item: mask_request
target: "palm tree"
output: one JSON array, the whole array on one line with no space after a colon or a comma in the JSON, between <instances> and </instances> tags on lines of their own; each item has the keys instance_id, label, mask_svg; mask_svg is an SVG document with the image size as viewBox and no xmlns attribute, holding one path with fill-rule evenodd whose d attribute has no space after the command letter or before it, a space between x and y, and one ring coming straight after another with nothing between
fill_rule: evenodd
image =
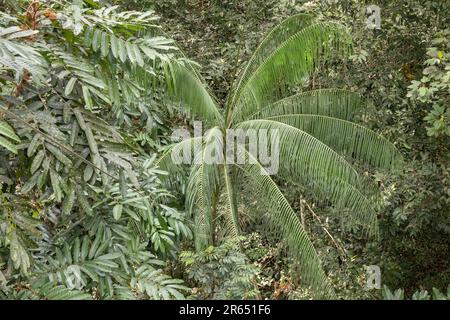
<instances>
[{"instance_id":1,"label":"palm tree","mask_svg":"<svg viewBox=\"0 0 450 320\"><path fill-rule=\"evenodd\" d=\"M217 164L205 162L206 151L211 145L223 143L217 137L231 129L277 130L279 137L279 177L306 186L339 208L347 208L351 213L351 217L347 222L360 224L369 235L377 235L376 201L366 193L366 184L350 162L349 158L382 168L392 169L401 158L393 144L374 132L350 121L356 112L364 106L364 101L359 95L345 90L333 89L319 89L286 96L290 86L304 84L320 64L337 54L346 56L351 50L351 39L344 27L335 23L319 22L309 15L301 14L288 18L277 26L266 36L242 71L231 91L224 107L224 113L196 71L190 66L177 63L168 64L166 69L170 84L170 91L177 100L181 102L190 120L203 120L211 130L202 140L196 137L171 145L163 154L157 164L169 172L177 168L169 156L188 145L201 145L194 157L201 160L191 165L186 192L186 207L194 221L195 244L198 250L214 243L216 238L217 221L222 221L222 236L236 236L241 234L240 220L243 216L238 208L237 187L239 182L249 189L258 202L263 204L264 213L255 216L264 223L268 231L274 232L285 242L290 254L299 262L302 280L322 296L331 297L333 293L316 252L298 217L270 175L264 174L265 168L258 160L256 155L241 146L237 147L237 152L250 160L243 164L228 163ZM217 209L220 205L220 215Z\"/></svg>"}]
</instances>

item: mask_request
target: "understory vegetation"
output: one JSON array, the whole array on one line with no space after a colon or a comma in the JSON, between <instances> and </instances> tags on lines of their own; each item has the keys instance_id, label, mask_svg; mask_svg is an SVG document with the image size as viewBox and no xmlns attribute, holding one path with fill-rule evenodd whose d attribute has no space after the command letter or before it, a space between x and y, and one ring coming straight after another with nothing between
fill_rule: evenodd
<instances>
[{"instance_id":1,"label":"understory vegetation","mask_svg":"<svg viewBox=\"0 0 450 320\"><path fill-rule=\"evenodd\" d=\"M367 27L369 0L324 1L264 0L6 0L0 4L0 299L412 299L417 300L450 299L450 14L446 1L407 0L379 1L380 27ZM232 145L224 136L237 130L256 132L255 141L270 131L269 146L279 148L276 173L247 145ZM172 133L181 129L191 134L201 121L204 137L193 135L179 142ZM173 160L189 147L191 162L180 164ZM374 287L370 287L373 266L381 271ZM236 163L227 159L229 151L247 161ZM210 162L211 151L219 162Z\"/></svg>"}]
</instances>

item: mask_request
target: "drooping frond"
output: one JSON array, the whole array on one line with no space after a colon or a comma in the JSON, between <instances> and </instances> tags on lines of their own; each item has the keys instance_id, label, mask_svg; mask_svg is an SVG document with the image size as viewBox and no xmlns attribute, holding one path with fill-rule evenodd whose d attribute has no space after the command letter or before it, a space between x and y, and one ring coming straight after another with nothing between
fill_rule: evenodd
<instances>
[{"instance_id":1,"label":"drooping frond","mask_svg":"<svg viewBox=\"0 0 450 320\"><path fill-rule=\"evenodd\" d=\"M378 235L378 227L376 223L376 213L370 201L357 190L363 187L363 181L350 163L328 146L313 136L306 132L285 123L262 119L264 120L251 120L240 123L236 128L249 129L255 129L258 135L269 133L279 137L278 147L271 151L277 153L271 155L272 161L279 161L278 174L289 181L302 184L312 189L317 195L329 200L339 207L351 208L353 210L351 223L360 224L370 235Z\"/></svg>"},{"instance_id":2,"label":"drooping frond","mask_svg":"<svg viewBox=\"0 0 450 320\"><path fill-rule=\"evenodd\" d=\"M177 62L168 62L165 66L166 79L167 79L169 92L173 97L174 99L182 104L182 111L186 113L191 120L204 120L211 124L218 124L222 118L216 103L207 90L205 85L193 71Z\"/></svg>"},{"instance_id":3,"label":"drooping frond","mask_svg":"<svg viewBox=\"0 0 450 320\"><path fill-rule=\"evenodd\" d=\"M211 186L210 177L207 172L210 166L200 164L202 165L193 166L189 178L186 194L186 208L190 215L193 222L193 228L195 247L199 250L203 249L208 245L212 243L213 234L211 229L213 222L212 210L211 195L207 193Z\"/></svg>"},{"instance_id":4,"label":"drooping frond","mask_svg":"<svg viewBox=\"0 0 450 320\"><path fill-rule=\"evenodd\" d=\"M287 97L258 110L247 118L256 119L289 114L310 114L327 116L347 120L351 120L357 111L365 106L365 100L358 94L347 90L339 89L318 89L304 92Z\"/></svg>"},{"instance_id":5,"label":"drooping frond","mask_svg":"<svg viewBox=\"0 0 450 320\"><path fill-rule=\"evenodd\" d=\"M168 147L163 153L155 162L155 166L157 166L161 169L168 172L172 172L177 171L178 167L183 164L191 164L197 152L201 151L201 144L203 137L192 137L173 144Z\"/></svg>"},{"instance_id":6,"label":"drooping frond","mask_svg":"<svg viewBox=\"0 0 450 320\"><path fill-rule=\"evenodd\" d=\"M318 295L326 297L333 297L334 293L322 268L320 260L308 236L303 228L300 220L278 187L254 156L241 147L238 147L239 152L243 153L252 161L247 161L243 164L238 166L241 171L245 174L246 182L253 192L257 197L257 201L263 202L265 213L263 217L263 227L275 233L278 237L284 241L287 246L289 253L300 264L302 281L307 285L311 286Z\"/></svg>"},{"instance_id":7,"label":"drooping frond","mask_svg":"<svg viewBox=\"0 0 450 320\"><path fill-rule=\"evenodd\" d=\"M264 60L248 78L241 82L240 86L236 88L235 98L229 108L228 124L244 119L262 106L272 103L286 96L288 87L306 81L308 77L316 68L320 62L324 61L337 54L347 54L351 47L351 38L341 25L333 23L324 23L318 22L305 27L290 37L285 41Z\"/></svg>"},{"instance_id":8,"label":"drooping frond","mask_svg":"<svg viewBox=\"0 0 450 320\"><path fill-rule=\"evenodd\" d=\"M226 207L224 211L222 209L225 222L225 234L230 237L236 237L240 235L240 230L238 212L235 193L234 186L235 185L232 180L232 176L230 172L231 168L227 163L223 167L223 174L225 189Z\"/></svg>"},{"instance_id":9,"label":"drooping frond","mask_svg":"<svg viewBox=\"0 0 450 320\"><path fill-rule=\"evenodd\" d=\"M216 127L209 131L204 140L201 151L195 155L194 164L192 167L186 193L186 208L193 219L194 223L194 236L195 244L197 249L204 249L207 245L211 244L214 234L213 226L215 201L216 201L215 195L217 191L219 180L219 173L217 165L213 162L211 158L216 150L222 150L221 131Z\"/></svg>"},{"instance_id":10,"label":"drooping frond","mask_svg":"<svg viewBox=\"0 0 450 320\"><path fill-rule=\"evenodd\" d=\"M395 169L401 162L401 155L394 145L384 137L358 124L349 121L321 115L305 114L286 114L286 115L267 117L268 119L288 124L312 135L339 153L356 159L377 167L385 169Z\"/></svg>"}]
</instances>

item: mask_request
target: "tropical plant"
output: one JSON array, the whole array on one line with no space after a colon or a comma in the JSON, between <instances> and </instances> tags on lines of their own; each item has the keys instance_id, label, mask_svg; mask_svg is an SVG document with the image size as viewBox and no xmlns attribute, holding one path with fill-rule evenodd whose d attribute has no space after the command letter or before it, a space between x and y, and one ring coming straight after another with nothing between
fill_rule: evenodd
<instances>
[{"instance_id":1,"label":"tropical plant","mask_svg":"<svg viewBox=\"0 0 450 320\"><path fill-rule=\"evenodd\" d=\"M251 263L244 253L239 250L239 243L246 239L243 237L229 238L222 244L216 247L210 246L199 252L188 251L184 251L180 254L180 258L186 269L188 278L193 280L196 286L193 290L193 296L199 299L254 299L260 296L255 284L257 275L259 271L257 267Z\"/></svg>"},{"instance_id":2,"label":"tropical plant","mask_svg":"<svg viewBox=\"0 0 450 320\"><path fill-rule=\"evenodd\" d=\"M173 196L162 187L159 176L164 173L154 168L152 152L160 143L157 132L152 131L162 123L158 116L163 87L162 62L174 59L175 48L171 40L159 35L155 12L119 11L117 7L102 7L94 1L20 1L0 14L0 298L80 299L143 298L157 299L182 298L185 287L165 273L162 259L173 256L180 239L191 235L183 213L173 208Z\"/></svg>"},{"instance_id":3,"label":"tropical plant","mask_svg":"<svg viewBox=\"0 0 450 320\"><path fill-rule=\"evenodd\" d=\"M425 67L423 71L423 77L418 81L414 79L409 87L408 97L412 98L413 101L416 100L431 109L425 118L429 126L427 130L428 135L433 136L445 135L450 136L450 110L449 106L450 74L449 54L450 42L449 38L450 30L446 29L438 34L432 41L433 47L427 48L427 59L424 63Z\"/></svg>"},{"instance_id":4,"label":"tropical plant","mask_svg":"<svg viewBox=\"0 0 450 320\"><path fill-rule=\"evenodd\" d=\"M412 300L450 300L450 285L448 285L446 293L441 292L439 289L435 288L432 289L432 294L430 295L427 290L422 290L414 292L412 296ZM384 284L382 291L382 295L384 300L404 300L405 298L403 289L398 289L393 292Z\"/></svg>"},{"instance_id":5,"label":"tropical plant","mask_svg":"<svg viewBox=\"0 0 450 320\"><path fill-rule=\"evenodd\" d=\"M181 168L171 159L188 146L193 146L195 163L188 167L189 171L186 192L186 207L194 222L194 235L197 249L201 250L225 238L239 236L242 232L243 205L249 207L252 218L261 222L270 235L283 240L289 252L300 266L302 281L313 288L320 296L331 297L333 293L315 250L298 217L253 149L238 145L235 154L246 158L245 164L236 164L227 160L222 163L211 163L207 158L213 149L223 160L231 146L222 140L230 129L255 129L259 137L268 130L275 130L279 137L279 177L295 183L300 183L316 192L318 196L330 201L343 211L347 209L344 221L351 225L360 225L370 235L376 236L378 232L377 219L377 199L367 181L356 172L351 159L385 169L394 169L400 162L401 158L393 144L374 132L350 121L357 112L363 109L365 102L360 96L347 90L323 89L293 93L294 86L307 86L310 74L318 69L320 65L341 55L348 55L351 50L351 39L343 26L330 22L321 22L308 15L300 14L287 19L276 27L266 36L243 69L228 96L223 112L194 68L174 62L168 62L165 66L172 96L179 102L190 120L203 120L210 129L203 138L196 137L184 140L168 147L157 163L162 169L172 172ZM238 205L239 194L250 194L254 196L254 202Z\"/></svg>"}]
</instances>

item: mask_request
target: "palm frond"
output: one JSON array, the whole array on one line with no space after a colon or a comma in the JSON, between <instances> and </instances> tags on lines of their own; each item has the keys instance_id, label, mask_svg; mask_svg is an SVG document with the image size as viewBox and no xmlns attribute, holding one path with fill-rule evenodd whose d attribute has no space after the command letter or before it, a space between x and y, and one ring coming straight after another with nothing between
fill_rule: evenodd
<instances>
[{"instance_id":1,"label":"palm frond","mask_svg":"<svg viewBox=\"0 0 450 320\"><path fill-rule=\"evenodd\" d=\"M288 87L295 84L299 84L306 81L311 73L318 67L319 63L326 61L336 54L345 55L350 51L351 45L350 37L344 28L340 24L318 22L305 27L290 37L285 41L262 62L248 78L241 82L240 86L235 89L237 92L228 111L229 115L228 124L240 120L253 113L262 106L269 104L282 98L288 94Z\"/></svg>"},{"instance_id":2,"label":"palm frond","mask_svg":"<svg viewBox=\"0 0 450 320\"><path fill-rule=\"evenodd\" d=\"M288 124L312 135L339 153L348 156L377 167L390 170L397 168L401 165L401 155L395 146L389 141L381 135L358 124L349 121L321 115L307 114L287 114L285 115L267 117L267 119Z\"/></svg>"},{"instance_id":3,"label":"palm frond","mask_svg":"<svg viewBox=\"0 0 450 320\"><path fill-rule=\"evenodd\" d=\"M279 137L279 170L278 174L287 180L296 183L300 183L310 188L319 196L329 200L339 207L353 208L352 219L347 222L360 225L371 235L378 235L378 227L376 223L376 212L368 199L357 190L364 187L363 181L352 165L336 152L318 139L304 131L284 123L264 119L262 120L250 120L238 124L236 128L251 129L256 129L259 135L265 132L275 132Z\"/></svg>"},{"instance_id":4,"label":"palm frond","mask_svg":"<svg viewBox=\"0 0 450 320\"><path fill-rule=\"evenodd\" d=\"M250 75L263 63L265 59L285 41L312 22L313 17L309 15L301 13L290 17L284 20L280 23L268 33L253 54L244 68L235 84L236 89L244 82L247 81ZM231 105L236 97L237 90L232 90L233 94L230 98L229 102Z\"/></svg>"},{"instance_id":5,"label":"palm frond","mask_svg":"<svg viewBox=\"0 0 450 320\"><path fill-rule=\"evenodd\" d=\"M223 215L225 219L225 232L227 236L234 238L240 236L240 229L238 217L238 212L235 193L234 184L232 180L232 176L230 172L231 168L227 163L223 167L223 176L225 183L225 189L226 207L223 211Z\"/></svg>"},{"instance_id":6,"label":"palm frond","mask_svg":"<svg viewBox=\"0 0 450 320\"><path fill-rule=\"evenodd\" d=\"M308 236L303 228L300 220L276 184L255 157L240 146L238 152L244 153L251 161L247 161L244 165L239 165L239 169L244 173L247 178L246 181L254 194L258 196L258 200L264 203L265 213L263 219L265 223L263 227L277 234L279 238L283 240L287 246L289 254L299 263L301 270L301 274L302 280L314 290L318 295L326 297L333 297L334 293L322 268L320 260Z\"/></svg>"},{"instance_id":7,"label":"palm frond","mask_svg":"<svg viewBox=\"0 0 450 320\"><path fill-rule=\"evenodd\" d=\"M195 155L194 164L191 170L186 195L186 208L193 219L194 223L194 237L196 248L200 250L211 244L214 234L214 216L213 212L215 205L214 201L215 197L213 196L217 191L219 180L219 173L217 165L211 162L209 157L214 148L221 150L222 146L221 136L221 131L217 127L210 130L206 136L201 151Z\"/></svg>"},{"instance_id":8,"label":"palm frond","mask_svg":"<svg viewBox=\"0 0 450 320\"><path fill-rule=\"evenodd\" d=\"M161 169L168 172L173 172L179 170L180 163L185 162L187 165L188 157L195 159L196 150L201 150L201 145L203 137L194 137L192 138L185 139L177 143L171 145L165 149L160 157L155 161L155 165ZM189 154L185 154L184 150L185 151L189 151ZM175 162L172 160L176 160Z\"/></svg>"},{"instance_id":9,"label":"palm frond","mask_svg":"<svg viewBox=\"0 0 450 320\"><path fill-rule=\"evenodd\" d=\"M206 86L199 78L196 74L187 67L182 65L178 62L169 62L165 64L166 80L167 78L169 92L174 99L182 104L182 111L192 120L203 120L211 124L216 124L220 123L222 116L219 111L217 105L206 88Z\"/></svg>"},{"instance_id":10,"label":"palm frond","mask_svg":"<svg viewBox=\"0 0 450 320\"><path fill-rule=\"evenodd\" d=\"M358 94L344 89L319 89L298 93L287 97L267 106L260 108L247 118L251 119L255 119L288 114L310 114L327 116L347 120L351 120L357 111L361 109L366 105L366 101Z\"/></svg>"}]
</instances>

